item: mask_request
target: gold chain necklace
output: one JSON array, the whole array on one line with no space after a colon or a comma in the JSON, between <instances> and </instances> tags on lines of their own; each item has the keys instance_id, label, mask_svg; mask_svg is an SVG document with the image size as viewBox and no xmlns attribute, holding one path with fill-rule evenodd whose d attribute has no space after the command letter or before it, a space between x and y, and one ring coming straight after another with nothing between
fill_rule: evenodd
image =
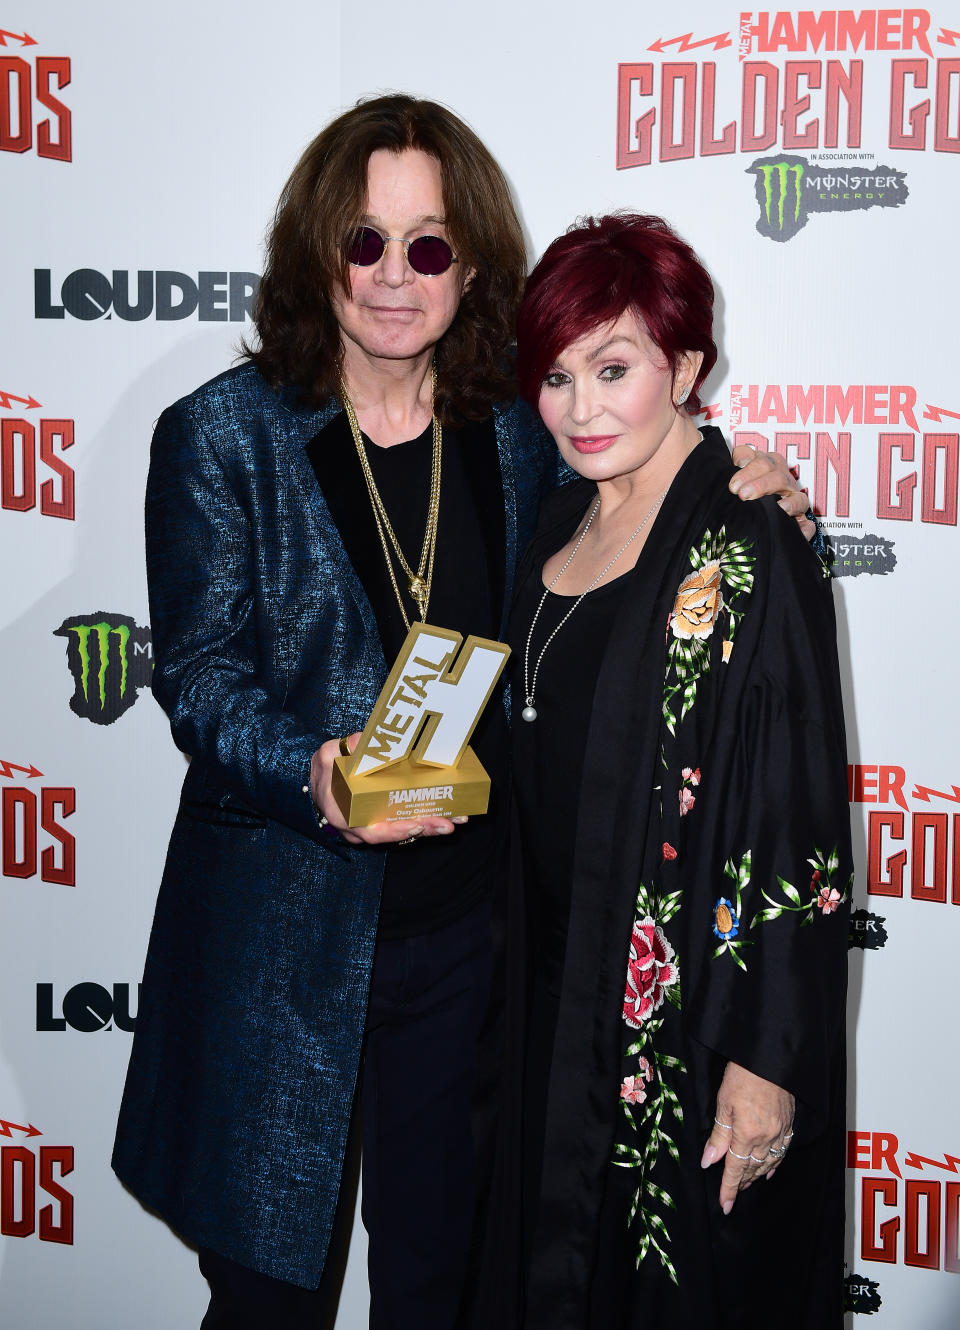
<instances>
[{"instance_id":1,"label":"gold chain necklace","mask_svg":"<svg viewBox=\"0 0 960 1330\"><path fill-rule=\"evenodd\" d=\"M433 444L430 492L424 538L417 571L413 571L404 556L375 483L354 408L341 376L340 386L343 403L363 472L388 572L404 623L408 630L410 626L394 567L392 551L406 579L406 589L417 606L421 620L425 622L431 592L438 524L442 457L442 427L434 409L432 417ZM432 400L436 396L437 375L435 365L432 369Z\"/></svg>"}]
</instances>

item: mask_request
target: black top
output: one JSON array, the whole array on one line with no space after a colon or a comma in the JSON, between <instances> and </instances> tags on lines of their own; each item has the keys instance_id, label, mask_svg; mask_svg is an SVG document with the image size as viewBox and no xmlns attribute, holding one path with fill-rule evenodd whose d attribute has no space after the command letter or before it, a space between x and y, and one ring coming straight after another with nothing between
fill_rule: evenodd
<instances>
[{"instance_id":1,"label":"black top","mask_svg":"<svg viewBox=\"0 0 960 1330\"><path fill-rule=\"evenodd\" d=\"M494 425L491 419L444 430L441 488L433 585L427 614L431 624L496 640L499 633L504 573L503 497ZM387 856L378 934L390 938L434 931L464 914L488 894L506 827L507 725L499 688L480 720L470 743L492 779L488 814L474 818L450 835L424 838ZM307 452L347 552L371 603L389 665L395 659L407 634L387 568L363 474L346 417L341 412L309 443ZM432 427L415 439L383 449L365 438L367 455L378 489L407 562L413 569L418 565L427 516L432 460ZM405 592L401 576L398 580L409 619L416 617L416 608Z\"/></svg>"},{"instance_id":2,"label":"black top","mask_svg":"<svg viewBox=\"0 0 960 1330\"><path fill-rule=\"evenodd\" d=\"M624 593L629 572L588 592L546 648L537 676L534 698L537 719L530 724L521 718L525 704L524 655L531 624L544 591L542 571L546 556L538 559L518 591L508 637L513 650L513 765L528 889L537 903L537 921L532 950L540 980L552 994L559 995L567 933L582 761L593 704L596 678ZM544 643L578 599L548 592L531 637L528 665L531 679ZM557 549L569 538L567 534L558 542Z\"/></svg>"}]
</instances>

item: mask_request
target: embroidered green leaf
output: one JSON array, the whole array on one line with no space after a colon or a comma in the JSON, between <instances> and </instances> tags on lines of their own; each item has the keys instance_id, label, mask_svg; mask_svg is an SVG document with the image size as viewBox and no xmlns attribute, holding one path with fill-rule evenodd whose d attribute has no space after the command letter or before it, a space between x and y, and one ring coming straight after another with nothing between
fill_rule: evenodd
<instances>
[{"instance_id":1,"label":"embroidered green leaf","mask_svg":"<svg viewBox=\"0 0 960 1330\"><path fill-rule=\"evenodd\" d=\"M786 896L797 905L801 905L801 899L798 890L791 884L784 879L778 876L777 881Z\"/></svg>"}]
</instances>

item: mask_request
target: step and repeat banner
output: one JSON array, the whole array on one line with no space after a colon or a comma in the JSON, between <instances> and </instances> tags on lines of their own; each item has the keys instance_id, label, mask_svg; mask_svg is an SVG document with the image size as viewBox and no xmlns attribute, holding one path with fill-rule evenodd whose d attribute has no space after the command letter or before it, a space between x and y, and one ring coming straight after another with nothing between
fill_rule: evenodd
<instances>
[{"instance_id":1,"label":"step and repeat banner","mask_svg":"<svg viewBox=\"0 0 960 1330\"><path fill-rule=\"evenodd\" d=\"M847 1326L960 1328L960 1072L956 1059L957 945L960 940L960 800L952 579L960 481L960 385L954 363L960 151L960 8L749 11L699 2L614 8L595 18L572 0L472 7L316 4L170 3L160 12L50 0L5 0L0 12L0 175L4 204L0 349L0 547L3 563L0 747L0 1319L9 1330L161 1330L198 1324L206 1299L193 1254L121 1188L108 1165L153 904L185 764L150 693L151 637L142 556L142 499L151 427L163 407L231 363L249 326L266 228L282 184L304 145L330 116L364 95L397 88L445 102L472 124L504 165L518 200L532 259L576 216L625 207L664 214L701 254L717 282L720 362L707 388L705 415L734 440L786 455L831 536L849 741L849 798L859 865L850 938ZM337 1327L366 1324L362 1231L357 1228Z\"/></svg>"}]
</instances>

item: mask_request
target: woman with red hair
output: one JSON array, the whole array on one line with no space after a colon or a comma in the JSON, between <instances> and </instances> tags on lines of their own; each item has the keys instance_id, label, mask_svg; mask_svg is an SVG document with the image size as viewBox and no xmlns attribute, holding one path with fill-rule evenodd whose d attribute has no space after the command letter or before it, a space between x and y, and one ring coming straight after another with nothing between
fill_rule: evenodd
<instances>
[{"instance_id":1,"label":"woman with red hair","mask_svg":"<svg viewBox=\"0 0 960 1330\"><path fill-rule=\"evenodd\" d=\"M791 1327L818 1330L841 1325L846 908L851 884L843 722L831 591L824 565L774 501L740 505L727 489L734 468L720 430L696 425L702 385L715 363L712 281L692 250L658 217L615 215L580 223L551 245L529 279L518 322L519 382L579 478L548 498L521 572L513 613L515 774L526 895L510 905L508 974L514 998L505 1078L507 1107L500 1141L497 1222L505 1246L512 1244L506 1215L522 1216L512 1241L524 1254L521 1286L501 1268L484 1282L484 1323L554 1330Z\"/></svg>"}]
</instances>

